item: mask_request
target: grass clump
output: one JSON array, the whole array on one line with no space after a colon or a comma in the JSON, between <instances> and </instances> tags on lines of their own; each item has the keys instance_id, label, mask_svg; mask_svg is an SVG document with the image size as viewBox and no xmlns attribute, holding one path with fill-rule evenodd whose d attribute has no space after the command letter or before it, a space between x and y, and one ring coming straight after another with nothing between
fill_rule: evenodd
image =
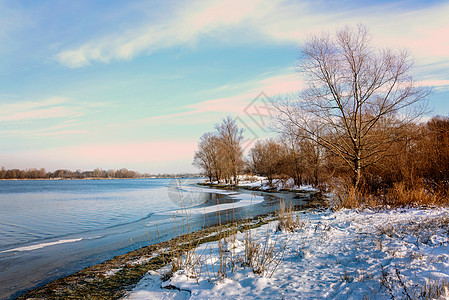
<instances>
[{"instance_id":1,"label":"grass clump","mask_svg":"<svg viewBox=\"0 0 449 300\"><path fill-rule=\"evenodd\" d=\"M294 211L291 204L287 207L284 200L281 200L279 210L277 211L277 215L279 219L279 221L276 230L278 232L283 231L290 232L294 232L298 229L304 227L304 223L303 223L298 215L295 216Z\"/></svg>"}]
</instances>

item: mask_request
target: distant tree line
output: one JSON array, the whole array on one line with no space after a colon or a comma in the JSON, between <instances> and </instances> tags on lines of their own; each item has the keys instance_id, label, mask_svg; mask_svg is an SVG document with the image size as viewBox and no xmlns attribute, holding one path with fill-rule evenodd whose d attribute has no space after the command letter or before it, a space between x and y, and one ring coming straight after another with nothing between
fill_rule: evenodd
<instances>
[{"instance_id":1,"label":"distant tree line","mask_svg":"<svg viewBox=\"0 0 449 300\"><path fill-rule=\"evenodd\" d=\"M5 169L3 166L0 171L0 179L121 179L144 178L156 178L189 177L194 177L199 175L197 174L154 174L144 173L142 174L138 172L124 168L116 170L113 169L105 170L98 168L91 171L84 171L78 170L74 171L63 169L59 169L52 172L48 172L43 168L38 169L32 168L24 170L16 169Z\"/></svg>"}]
</instances>

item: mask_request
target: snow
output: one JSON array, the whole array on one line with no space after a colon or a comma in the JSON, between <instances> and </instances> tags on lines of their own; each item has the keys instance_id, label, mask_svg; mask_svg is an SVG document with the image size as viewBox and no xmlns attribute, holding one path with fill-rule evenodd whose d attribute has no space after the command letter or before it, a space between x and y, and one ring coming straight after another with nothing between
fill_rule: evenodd
<instances>
[{"instance_id":1,"label":"snow","mask_svg":"<svg viewBox=\"0 0 449 300\"><path fill-rule=\"evenodd\" d=\"M168 299L180 300L185 299L189 299L190 293L185 291L180 291L165 289L161 289L161 275L153 271L149 271L145 276L138 284L132 294L126 297L128 299L138 300L143 299L159 299L163 300Z\"/></svg>"},{"instance_id":2,"label":"snow","mask_svg":"<svg viewBox=\"0 0 449 300\"><path fill-rule=\"evenodd\" d=\"M3 251L0 252L0 253L13 252L31 251L51 246L63 244L68 243L78 242L84 239L82 238L78 238L76 239L65 239L52 242L41 243L33 245L21 247L16 248Z\"/></svg>"},{"instance_id":3,"label":"snow","mask_svg":"<svg viewBox=\"0 0 449 300\"><path fill-rule=\"evenodd\" d=\"M194 214L202 214L221 211L226 210L234 209L240 207L244 207L254 205L260 203L264 201L264 197L250 194L233 194L229 196L235 200L235 202L231 203L217 204L217 205L192 208L187 209L189 213Z\"/></svg>"},{"instance_id":4,"label":"snow","mask_svg":"<svg viewBox=\"0 0 449 300\"><path fill-rule=\"evenodd\" d=\"M358 211L354 210L297 212L301 220L301 225L293 232L277 232L277 220L245 233L239 233L222 243L214 242L200 245L195 252L202 262L193 267L175 272L172 278L165 282L161 282L161 276L154 272L149 272L126 298L131 299L310 299L391 299L418 298L424 295L425 287L435 287L439 285L442 293L448 296L449 276L449 208L420 209L415 208L377 211L369 210ZM252 267L245 265L245 240L249 238L267 254L272 250L273 256L265 265L265 269L255 273ZM220 264L220 255L225 257L226 275L221 280L217 275ZM441 300L449 297L438 296ZM259 255L258 260L262 259L264 255ZM439 298L435 295L428 298ZM225 250L220 252L219 247Z\"/></svg>"},{"instance_id":5,"label":"snow","mask_svg":"<svg viewBox=\"0 0 449 300\"><path fill-rule=\"evenodd\" d=\"M254 188L259 188L263 190L273 189L273 188L277 190L288 189L308 191L316 191L318 190L310 185L304 185L298 186L294 184L294 180L291 178L287 180L273 179L271 185L266 177L254 176L251 177L242 177L239 182L239 186Z\"/></svg>"},{"instance_id":6,"label":"snow","mask_svg":"<svg viewBox=\"0 0 449 300\"><path fill-rule=\"evenodd\" d=\"M233 203L225 203L208 206L200 205L195 206L197 207L186 207L179 210L173 211L160 212L159 215L176 215L184 213L187 213L187 215L198 214L203 214L222 211L235 209L237 208L251 206L260 203L264 201L264 197L251 194L247 194L232 192L227 192L226 194L229 198L233 199Z\"/></svg>"}]
</instances>

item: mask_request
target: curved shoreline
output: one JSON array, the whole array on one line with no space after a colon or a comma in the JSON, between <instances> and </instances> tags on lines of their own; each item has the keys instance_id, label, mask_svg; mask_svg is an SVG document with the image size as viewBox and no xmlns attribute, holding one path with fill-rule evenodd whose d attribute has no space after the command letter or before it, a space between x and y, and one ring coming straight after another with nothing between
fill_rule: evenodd
<instances>
[{"instance_id":1,"label":"curved shoreline","mask_svg":"<svg viewBox=\"0 0 449 300\"><path fill-rule=\"evenodd\" d=\"M246 219L230 222L224 225L214 225L204 229L180 236L168 241L161 242L151 245L117 256L102 263L91 266L75 273L44 284L43 285L21 293L12 296L13 299L24 299L35 298L54 299L69 298L73 299L84 298L107 299L118 299L124 296L148 271L160 269L169 262L169 254L170 250L187 238L194 241L199 244L218 240L218 231L228 229L232 226L237 226L238 230L243 230L258 227L266 223L274 218L274 213L267 214L258 216L252 219ZM321 196L319 192L306 192L310 196L306 199L306 204L297 208L301 209L314 208L322 206ZM159 249L170 249L161 254ZM280 194L279 190L276 193Z\"/></svg>"},{"instance_id":2,"label":"curved shoreline","mask_svg":"<svg viewBox=\"0 0 449 300\"><path fill-rule=\"evenodd\" d=\"M187 238L199 244L218 240L219 225L178 237L166 242L162 242L141 248L113 258L102 263L84 269L71 275L47 283L42 286L28 291L16 298L18 299L41 298L49 299L66 298L74 299L94 297L98 299L117 299L121 297L150 270L157 270L169 262L169 255L164 253L160 254L157 250L164 249L171 249ZM263 217L259 217L255 223L253 220L252 228L258 227L266 223L263 219ZM241 226L246 221L238 221L236 226ZM231 223L221 226L229 229Z\"/></svg>"}]
</instances>

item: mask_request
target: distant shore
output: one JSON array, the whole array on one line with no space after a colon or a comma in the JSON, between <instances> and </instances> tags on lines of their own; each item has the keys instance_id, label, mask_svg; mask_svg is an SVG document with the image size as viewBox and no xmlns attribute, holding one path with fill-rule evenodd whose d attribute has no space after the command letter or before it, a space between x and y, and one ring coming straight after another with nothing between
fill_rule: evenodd
<instances>
[{"instance_id":1,"label":"distant shore","mask_svg":"<svg viewBox=\"0 0 449 300\"><path fill-rule=\"evenodd\" d=\"M116 180L133 179L131 180L138 179L174 179L195 178L204 178L200 176L192 177L178 177L174 176L166 177L159 177L155 176L157 177L146 177L126 178L106 178L108 177L100 178L93 178L95 177L87 178L33 178L35 179L30 178L26 178L16 179L17 178L11 179L0 179L0 181L47 181L52 180L50 181L63 180Z\"/></svg>"}]
</instances>

